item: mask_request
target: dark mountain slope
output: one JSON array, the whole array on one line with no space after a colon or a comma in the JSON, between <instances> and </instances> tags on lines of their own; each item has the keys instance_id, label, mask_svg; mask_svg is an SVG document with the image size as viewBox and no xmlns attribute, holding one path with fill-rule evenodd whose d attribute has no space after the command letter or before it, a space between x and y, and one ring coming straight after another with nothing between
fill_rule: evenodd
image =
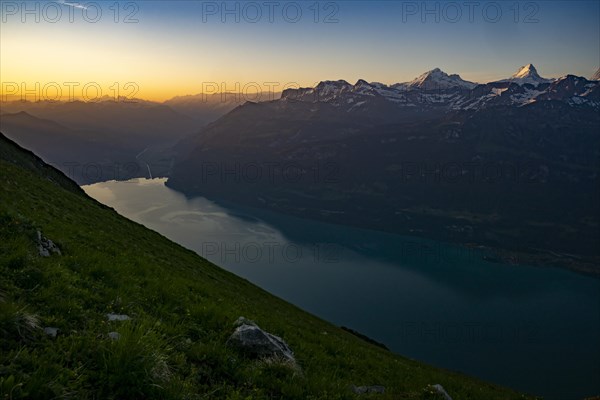
<instances>
[{"instance_id":1,"label":"dark mountain slope","mask_svg":"<svg viewBox=\"0 0 600 400\"><path fill-rule=\"evenodd\" d=\"M0 159L10 163L23 169L31 172L41 178L52 182L70 192L87 197L84 191L73 181L61 172L55 168L50 166L32 152L23 148L14 142L7 138L0 132Z\"/></svg>"},{"instance_id":2,"label":"dark mountain slope","mask_svg":"<svg viewBox=\"0 0 600 400\"><path fill-rule=\"evenodd\" d=\"M392 88L360 81L354 86L343 81L321 83L314 88L292 89L284 92L281 100L257 104L249 103L235 109L186 142L168 182L169 186L190 195L201 195L335 223L354 225L404 234L414 234L474 246L497 248L503 258L514 262L564 266L588 273L599 274L600 156L600 84L570 75L553 81L539 78L534 86L528 80L535 75L523 73L523 80L478 85L471 89Z\"/></svg>"}]
</instances>

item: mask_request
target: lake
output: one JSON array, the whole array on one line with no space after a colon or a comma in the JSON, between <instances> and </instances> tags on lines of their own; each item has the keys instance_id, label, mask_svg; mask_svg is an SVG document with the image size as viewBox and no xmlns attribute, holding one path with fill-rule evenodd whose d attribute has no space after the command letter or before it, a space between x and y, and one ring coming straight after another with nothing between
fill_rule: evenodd
<instances>
[{"instance_id":1,"label":"lake","mask_svg":"<svg viewBox=\"0 0 600 400\"><path fill-rule=\"evenodd\" d=\"M394 352L437 366L458 371L519 390L559 400L579 399L600 393L600 280L561 269L502 264L483 260L483 251L428 240L324 223L220 203L200 197L191 199L164 186L165 179L136 179L125 182L110 181L82 187L88 194L128 218L156 231L270 292L334 324L351 328L385 344Z\"/></svg>"}]
</instances>

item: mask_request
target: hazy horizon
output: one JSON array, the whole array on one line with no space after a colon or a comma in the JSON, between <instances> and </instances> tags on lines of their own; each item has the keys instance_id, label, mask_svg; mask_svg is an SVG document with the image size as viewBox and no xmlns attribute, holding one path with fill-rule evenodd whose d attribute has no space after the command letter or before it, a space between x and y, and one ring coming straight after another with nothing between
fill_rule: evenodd
<instances>
[{"instance_id":1,"label":"hazy horizon","mask_svg":"<svg viewBox=\"0 0 600 400\"><path fill-rule=\"evenodd\" d=\"M80 99L82 88L91 83L98 84L103 95L118 95L158 101L180 96L215 92L202 90L207 83L223 84L227 92L281 91L286 85L308 87L324 80L344 80L353 83L360 79L388 84L410 81L424 72L438 67L449 74L458 74L465 80L482 83L510 77L520 66L532 63L543 77L556 78L568 74L589 77L600 67L599 3L594 1L517 2L513 3L491 2L290 2L256 3L252 2L150 1L115 3L31 1L27 2L2 2L0 31L2 83L0 94L7 92L11 83L25 84L26 91L49 85L47 96L52 97L60 85L63 97L72 89ZM91 88L90 97L97 89Z\"/></svg>"},{"instance_id":2,"label":"hazy horizon","mask_svg":"<svg viewBox=\"0 0 600 400\"><path fill-rule=\"evenodd\" d=\"M246 83L234 82L231 88L227 82L203 82L202 86L196 91L175 94L166 98L145 98L137 95L132 98L119 93L119 99L125 98L151 102L164 103L179 98L205 96L207 101L211 96L224 95L223 101L232 99L226 96L241 95L240 98L250 101L259 101L277 99L285 89L309 88L316 87L320 82L329 81L345 81L351 84L356 84L361 78L355 82L341 78L337 79L325 79L306 85L300 85L295 82L266 82L262 83L251 81ZM59 99L52 99L53 94L47 94L45 98L42 85L37 86L37 100L34 96L33 90L29 92L22 90L22 82L13 82L19 85L15 95L0 91L0 102L23 101L33 102L54 101L60 102L79 101L87 102L116 100L117 98L105 93L100 97L91 96L89 100L79 94L69 97L63 91L63 96ZM483 84L506 79L528 64L524 64L507 75L484 81L465 80L478 84ZM538 67L533 65L543 78L557 79L573 73L567 72L553 76L540 73ZM391 82L369 81L369 83L382 83L388 85L407 83L419 77L415 77L407 82ZM26 82L24 87L28 90L36 88L35 81L31 87ZM441 70L449 75L456 74L465 79L460 73ZM2 89L10 88L7 81L3 81ZM55 89L54 82L50 82L51 90ZM430 68L422 73L429 72L435 68ZM590 79L590 74L582 77ZM85 82L89 85L96 82ZM68 85L63 88L69 90ZM62 86L59 82L57 86Z\"/></svg>"}]
</instances>

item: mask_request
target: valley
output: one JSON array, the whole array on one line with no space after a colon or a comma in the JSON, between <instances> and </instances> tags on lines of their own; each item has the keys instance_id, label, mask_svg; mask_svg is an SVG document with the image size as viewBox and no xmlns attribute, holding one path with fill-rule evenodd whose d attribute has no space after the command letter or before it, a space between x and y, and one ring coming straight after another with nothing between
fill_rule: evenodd
<instances>
[{"instance_id":1,"label":"valley","mask_svg":"<svg viewBox=\"0 0 600 400\"><path fill-rule=\"evenodd\" d=\"M483 2L361 0L310 2L171 1L81 2L77 0L0 1L0 400L600 400L600 2L583 0Z\"/></svg>"}]
</instances>

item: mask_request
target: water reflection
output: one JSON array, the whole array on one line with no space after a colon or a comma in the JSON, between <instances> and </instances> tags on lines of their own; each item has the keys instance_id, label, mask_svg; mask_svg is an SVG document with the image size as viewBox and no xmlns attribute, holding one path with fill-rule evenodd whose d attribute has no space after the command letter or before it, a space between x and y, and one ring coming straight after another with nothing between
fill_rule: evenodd
<instances>
[{"instance_id":1,"label":"water reflection","mask_svg":"<svg viewBox=\"0 0 600 400\"><path fill-rule=\"evenodd\" d=\"M222 205L201 197L190 199L164 186L163 179L122 182L105 182L85 187L86 192L100 201L116 209L119 213L156 231L271 292L336 324L351 327L383 343L396 352L443 367L458 370L508 386L557 399L579 398L600 392L600 386L596 380L600 373L599 317L600 281L563 270L491 263L482 260L481 253L433 241L310 221L259 210Z\"/></svg>"}]
</instances>

